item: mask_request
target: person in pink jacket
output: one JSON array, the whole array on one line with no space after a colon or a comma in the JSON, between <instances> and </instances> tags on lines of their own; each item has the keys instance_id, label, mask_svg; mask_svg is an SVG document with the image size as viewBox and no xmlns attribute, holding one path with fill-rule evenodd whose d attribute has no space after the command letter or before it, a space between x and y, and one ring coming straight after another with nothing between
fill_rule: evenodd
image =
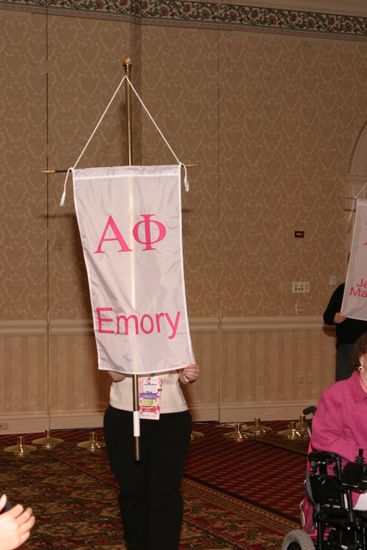
<instances>
[{"instance_id":1,"label":"person in pink jacket","mask_svg":"<svg viewBox=\"0 0 367 550\"><path fill-rule=\"evenodd\" d=\"M316 412L312 421L312 433L309 451L324 451L339 454L343 459L342 467L348 462L354 462L358 456L360 448L363 452L364 459L367 460L367 331L357 339L354 347L353 362L354 370L351 377L337 382L323 392L319 401ZM300 506L305 516L305 530L310 533L313 529L312 514L312 506L306 497ZM353 507L358 510L367 510L367 492L361 494L356 492L353 495Z\"/></svg>"},{"instance_id":2,"label":"person in pink jacket","mask_svg":"<svg viewBox=\"0 0 367 550\"><path fill-rule=\"evenodd\" d=\"M359 449L364 450L364 457L367 461L367 331L357 339L354 349L354 358L353 362L354 370L350 378L335 383L323 392L317 407L312 423L312 431L311 444L313 449L333 452L338 454L347 461L353 461L357 458Z\"/></svg>"}]
</instances>

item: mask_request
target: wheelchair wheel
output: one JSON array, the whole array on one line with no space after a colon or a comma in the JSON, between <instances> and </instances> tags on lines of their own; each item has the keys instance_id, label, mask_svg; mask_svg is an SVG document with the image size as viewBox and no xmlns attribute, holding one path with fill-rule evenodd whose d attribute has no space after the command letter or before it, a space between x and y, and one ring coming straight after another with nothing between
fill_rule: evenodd
<instances>
[{"instance_id":1,"label":"wheelchair wheel","mask_svg":"<svg viewBox=\"0 0 367 550\"><path fill-rule=\"evenodd\" d=\"M287 534L282 543L281 550L315 550L315 546L313 542L306 532L300 529L296 529Z\"/></svg>"}]
</instances>

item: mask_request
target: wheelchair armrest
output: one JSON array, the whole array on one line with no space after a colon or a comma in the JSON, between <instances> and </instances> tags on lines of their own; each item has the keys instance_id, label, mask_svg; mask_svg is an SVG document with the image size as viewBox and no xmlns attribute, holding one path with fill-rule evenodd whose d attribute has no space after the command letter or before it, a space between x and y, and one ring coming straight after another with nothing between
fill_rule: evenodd
<instances>
[{"instance_id":1,"label":"wheelchair armrest","mask_svg":"<svg viewBox=\"0 0 367 550\"><path fill-rule=\"evenodd\" d=\"M315 462L325 464L327 465L333 463L342 461L342 457L339 455L335 453L323 451L312 451L312 452L308 454L308 461L311 462Z\"/></svg>"},{"instance_id":2,"label":"wheelchair armrest","mask_svg":"<svg viewBox=\"0 0 367 550\"><path fill-rule=\"evenodd\" d=\"M312 405L307 407L302 411L304 415L313 414L315 413L317 409L316 406L315 406Z\"/></svg>"}]
</instances>

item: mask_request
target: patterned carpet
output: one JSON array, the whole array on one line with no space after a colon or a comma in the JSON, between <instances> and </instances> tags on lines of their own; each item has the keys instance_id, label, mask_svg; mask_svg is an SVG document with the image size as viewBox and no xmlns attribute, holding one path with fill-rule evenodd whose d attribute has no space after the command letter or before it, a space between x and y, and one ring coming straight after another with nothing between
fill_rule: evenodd
<instances>
[{"instance_id":1,"label":"patterned carpet","mask_svg":"<svg viewBox=\"0 0 367 550\"><path fill-rule=\"evenodd\" d=\"M224 438L222 433L229 429L213 423L197 424L194 428L206 436L193 440L183 486L185 513L180 550L279 550L284 534L297 527L299 491L293 487L294 496L290 499L288 466L288 457L302 459L300 455L256 441L237 444ZM88 439L89 430L53 431L52 436L63 438L64 443L49 451L40 449L22 458L4 451L4 447L15 442L17 436L0 436L0 453L1 459L0 486L4 488L11 500L24 502L34 509L37 519L37 523L30 540L23 548L66 549L123 549L121 524L116 504L117 490L116 484L110 472L105 449L91 453L77 446L76 442ZM27 434L26 443L44 434ZM305 458L297 475L301 481ZM101 438L101 430L96 430L97 437Z\"/></svg>"},{"instance_id":2,"label":"patterned carpet","mask_svg":"<svg viewBox=\"0 0 367 550\"><path fill-rule=\"evenodd\" d=\"M248 440L238 443L227 439L224 434L233 431L233 426L225 426L215 423L208 423L196 424L194 429L205 436L195 440L186 465L186 476L196 481L272 512L292 521L299 521L299 504L303 497L303 484L305 476L307 442L288 442L276 435L278 430L284 429L287 423L281 422L271 422L267 424L274 429L269 436ZM301 455L300 451L302 446L304 450Z\"/></svg>"}]
</instances>

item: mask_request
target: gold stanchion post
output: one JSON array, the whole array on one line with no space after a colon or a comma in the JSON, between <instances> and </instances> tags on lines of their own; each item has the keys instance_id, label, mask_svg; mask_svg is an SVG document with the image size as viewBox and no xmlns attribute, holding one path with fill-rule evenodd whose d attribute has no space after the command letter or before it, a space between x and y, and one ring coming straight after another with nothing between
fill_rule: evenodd
<instances>
[{"instance_id":1,"label":"gold stanchion post","mask_svg":"<svg viewBox=\"0 0 367 550\"><path fill-rule=\"evenodd\" d=\"M238 443L241 443L248 439L252 437L244 431L244 427L246 427L246 425L241 425L241 423L237 422L233 431L229 432L225 432L224 435L227 439L230 439Z\"/></svg>"},{"instance_id":2,"label":"gold stanchion post","mask_svg":"<svg viewBox=\"0 0 367 550\"><path fill-rule=\"evenodd\" d=\"M52 436L49 429L48 429L46 430L45 431L45 437L36 439L32 441L32 444L36 445L40 445L44 449L48 450L52 449L58 445L59 444L64 442L61 438L56 438Z\"/></svg>"},{"instance_id":3,"label":"gold stanchion post","mask_svg":"<svg viewBox=\"0 0 367 550\"><path fill-rule=\"evenodd\" d=\"M97 441L97 439L96 432L92 431L89 436L89 440L77 443L77 447L83 448L87 450L88 451L93 452L97 451L106 446L105 443Z\"/></svg>"},{"instance_id":4,"label":"gold stanchion post","mask_svg":"<svg viewBox=\"0 0 367 550\"><path fill-rule=\"evenodd\" d=\"M249 425L245 428L244 432L254 436L262 436L272 431L272 430L269 426L265 426L261 423L261 419L259 418L255 418L254 420L254 424Z\"/></svg>"},{"instance_id":5,"label":"gold stanchion post","mask_svg":"<svg viewBox=\"0 0 367 550\"><path fill-rule=\"evenodd\" d=\"M8 453L12 453L20 457L23 457L27 455L36 450L36 446L30 445L25 444L25 441L24 436L18 436L16 445L5 447L4 451Z\"/></svg>"},{"instance_id":6,"label":"gold stanchion post","mask_svg":"<svg viewBox=\"0 0 367 550\"><path fill-rule=\"evenodd\" d=\"M140 462L140 429L139 406L139 386L138 375L134 374L133 377L133 430L134 438L135 460ZM131 166L133 161L132 125L131 93L131 89L128 80L126 80L125 86L127 121L127 143L128 165ZM123 62L124 69L127 77L129 80L131 75L132 63L130 58L125 58Z\"/></svg>"}]
</instances>

